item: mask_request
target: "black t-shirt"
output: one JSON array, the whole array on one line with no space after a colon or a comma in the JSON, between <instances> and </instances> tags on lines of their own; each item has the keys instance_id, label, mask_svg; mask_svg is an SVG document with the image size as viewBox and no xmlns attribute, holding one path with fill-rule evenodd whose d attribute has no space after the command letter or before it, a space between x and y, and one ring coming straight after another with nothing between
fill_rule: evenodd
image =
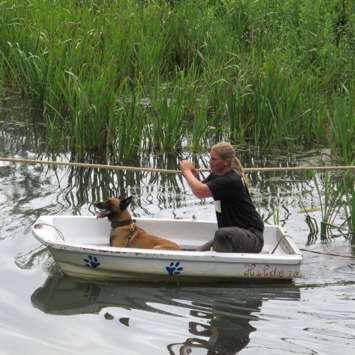
<instances>
[{"instance_id":1,"label":"black t-shirt","mask_svg":"<svg viewBox=\"0 0 355 355\"><path fill-rule=\"evenodd\" d=\"M253 227L260 230L264 230L264 224L254 205L246 188L242 176L232 169L231 171L224 175L220 176L215 173L211 173L203 182L207 185L212 193L215 204L218 228L235 226L245 228Z\"/></svg>"}]
</instances>

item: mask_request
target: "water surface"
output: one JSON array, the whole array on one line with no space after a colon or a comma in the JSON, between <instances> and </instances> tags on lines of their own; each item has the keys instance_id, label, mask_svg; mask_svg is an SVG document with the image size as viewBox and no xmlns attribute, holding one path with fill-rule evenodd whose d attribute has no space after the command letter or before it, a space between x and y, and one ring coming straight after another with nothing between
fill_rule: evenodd
<instances>
[{"instance_id":1,"label":"water surface","mask_svg":"<svg viewBox=\"0 0 355 355\"><path fill-rule=\"evenodd\" d=\"M310 238L303 208L313 207L312 217L320 221L319 198L314 185L305 172L259 173L248 174L256 205L268 223L280 223L304 252L301 277L290 283L272 284L179 285L81 281L62 276L48 253L31 235L30 227L41 214L91 215L95 213L93 202L123 192L133 195L132 213L138 217L215 219L211 200L201 201L195 198L180 175L61 167L51 167L44 165L0 162L0 207L1 211L0 258L2 269L0 275L0 354L33 354L38 352L50 354L234 354L238 352L244 354L349 354L355 351L355 301L354 246L352 241L341 236L325 242L318 238ZM32 114L26 107L2 102L1 115L0 156L66 160L71 158L68 153L53 156L43 152L43 145L38 139L38 126L31 120ZM323 165L331 163L328 149L314 149L300 152L239 152L245 167ZM173 157L145 157L131 164L138 166L176 168L177 160ZM206 157L201 156L201 166L207 162ZM318 173L319 181L323 182L324 174ZM332 178L337 179L337 173L332 173ZM339 213L339 220L345 217Z\"/></svg>"}]
</instances>

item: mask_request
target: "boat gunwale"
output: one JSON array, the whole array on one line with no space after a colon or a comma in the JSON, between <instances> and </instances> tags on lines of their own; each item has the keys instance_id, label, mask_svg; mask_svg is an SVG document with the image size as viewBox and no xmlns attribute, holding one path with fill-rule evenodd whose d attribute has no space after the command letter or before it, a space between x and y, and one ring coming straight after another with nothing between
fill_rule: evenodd
<instances>
[{"instance_id":1,"label":"boat gunwale","mask_svg":"<svg viewBox=\"0 0 355 355\"><path fill-rule=\"evenodd\" d=\"M285 264L299 264L303 258L302 254L290 235L284 234L286 238L288 246L295 252L291 253L285 253L273 254L269 252L253 253L220 253L213 251L181 250L162 250L113 247L99 243L94 243L81 244L64 241L55 240L54 234L48 233L50 238L42 236L44 233L39 232L38 227L42 224L49 224L54 226L53 222L55 218L68 219L86 218L93 219L93 216L64 216L42 216L32 225L32 234L41 244L45 245L48 249L63 250L70 252L87 253L95 255L101 255L120 256L140 258L153 258L159 256L160 259L169 259L174 258L182 260L196 261L205 262L209 261L218 262L228 262L232 263L243 262L253 262L258 263L273 262ZM171 222L169 221L188 223L205 223L215 225L216 222L200 220L185 220L163 219L155 219L158 221ZM138 221L152 221L152 218L139 218ZM284 232L280 226L270 226L279 228Z\"/></svg>"},{"instance_id":2,"label":"boat gunwale","mask_svg":"<svg viewBox=\"0 0 355 355\"><path fill-rule=\"evenodd\" d=\"M296 262L301 261L303 257L301 253L288 254L284 253L282 254L260 253L219 253L215 251L209 251L169 250L162 250L144 249L132 248L102 247L90 245L61 243L53 242L45 242L44 240L43 244L49 249L64 250L72 252L86 253L89 252L92 254L101 255L107 255L114 256L123 255L127 257L141 257L152 258L158 256L162 258L170 259L173 257L183 259L190 259L198 257L202 259L218 261L223 260L232 262L238 259L242 260L244 259L248 260L255 259L255 261L261 260L286 261L292 261Z\"/></svg>"}]
</instances>

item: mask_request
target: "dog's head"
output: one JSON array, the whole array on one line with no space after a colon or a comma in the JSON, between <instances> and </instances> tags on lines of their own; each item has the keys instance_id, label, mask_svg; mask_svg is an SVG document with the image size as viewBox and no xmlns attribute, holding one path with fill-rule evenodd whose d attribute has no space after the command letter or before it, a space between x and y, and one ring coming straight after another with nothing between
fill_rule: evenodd
<instances>
[{"instance_id":1,"label":"dog's head","mask_svg":"<svg viewBox=\"0 0 355 355\"><path fill-rule=\"evenodd\" d=\"M109 221L118 220L124 211L127 211L127 207L128 207L132 200L132 196L126 198L125 195L122 195L118 198L110 198L107 200L102 202L98 202L94 204L94 206L102 211L97 214L96 217L97 219L107 217Z\"/></svg>"}]
</instances>

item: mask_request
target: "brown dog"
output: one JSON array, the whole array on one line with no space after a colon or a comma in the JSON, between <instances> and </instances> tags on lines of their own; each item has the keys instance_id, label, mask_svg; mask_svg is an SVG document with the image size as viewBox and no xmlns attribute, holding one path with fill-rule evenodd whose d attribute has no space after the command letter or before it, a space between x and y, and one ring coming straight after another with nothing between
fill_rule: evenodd
<instances>
[{"instance_id":1,"label":"brown dog","mask_svg":"<svg viewBox=\"0 0 355 355\"><path fill-rule=\"evenodd\" d=\"M135 220L133 220L130 213L127 209L132 200L132 195L126 199L124 195L117 198L111 198L105 201L96 203L94 204L96 208L103 210L95 216L97 219L107 217L111 223L110 246L117 247L139 248L148 249L173 250L180 250L180 247L175 243L166 239L149 234L135 224Z\"/></svg>"}]
</instances>

